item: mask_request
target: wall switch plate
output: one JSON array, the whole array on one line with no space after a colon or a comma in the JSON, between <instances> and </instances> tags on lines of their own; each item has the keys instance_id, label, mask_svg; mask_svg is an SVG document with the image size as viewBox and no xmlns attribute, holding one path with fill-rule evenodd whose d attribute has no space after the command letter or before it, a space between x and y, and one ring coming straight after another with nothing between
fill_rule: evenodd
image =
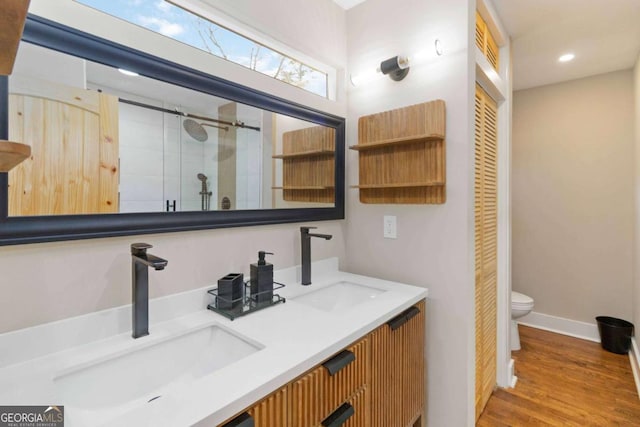
<instances>
[{"instance_id":1,"label":"wall switch plate","mask_svg":"<svg viewBox=\"0 0 640 427\"><path fill-rule=\"evenodd\" d=\"M384 216L383 225L383 232L384 238L397 239L397 216Z\"/></svg>"}]
</instances>

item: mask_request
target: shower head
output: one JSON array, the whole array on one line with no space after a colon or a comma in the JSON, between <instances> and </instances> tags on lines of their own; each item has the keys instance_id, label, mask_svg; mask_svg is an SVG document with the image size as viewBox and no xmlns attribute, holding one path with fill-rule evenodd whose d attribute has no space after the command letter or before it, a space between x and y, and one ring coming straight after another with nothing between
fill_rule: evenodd
<instances>
[{"instance_id":1,"label":"shower head","mask_svg":"<svg viewBox=\"0 0 640 427\"><path fill-rule=\"evenodd\" d=\"M208 139L208 135L206 131L202 125L192 119L185 119L183 122L183 127L185 130L191 137L200 142L204 142Z\"/></svg>"},{"instance_id":2,"label":"shower head","mask_svg":"<svg viewBox=\"0 0 640 427\"><path fill-rule=\"evenodd\" d=\"M202 173L198 173L197 176L198 179L203 182L206 182L208 178L207 177L206 175Z\"/></svg>"}]
</instances>

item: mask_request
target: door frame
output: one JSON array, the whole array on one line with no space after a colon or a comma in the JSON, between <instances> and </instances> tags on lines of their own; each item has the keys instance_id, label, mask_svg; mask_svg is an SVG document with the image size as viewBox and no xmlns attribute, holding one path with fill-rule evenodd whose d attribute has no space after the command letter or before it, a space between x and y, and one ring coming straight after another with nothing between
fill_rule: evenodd
<instances>
[{"instance_id":1,"label":"door frame","mask_svg":"<svg viewBox=\"0 0 640 427\"><path fill-rule=\"evenodd\" d=\"M517 379L514 375L510 344L511 304L511 148L512 75L511 48L509 36L502 24L491 0L477 0L476 8L487 24L499 47L500 61L498 74L475 45L475 81L498 103L498 221L497 310L497 371L496 385L504 388L513 387Z\"/></svg>"}]
</instances>

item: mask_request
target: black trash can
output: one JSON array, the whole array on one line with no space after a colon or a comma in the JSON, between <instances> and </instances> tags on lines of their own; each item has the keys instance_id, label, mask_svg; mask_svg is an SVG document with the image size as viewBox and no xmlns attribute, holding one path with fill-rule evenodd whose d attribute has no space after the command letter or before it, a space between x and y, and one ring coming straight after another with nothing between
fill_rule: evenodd
<instances>
[{"instance_id":1,"label":"black trash can","mask_svg":"<svg viewBox=\"0 0 640 427\"><path fill-rule=\"evenodd\" d=\"M633 336L634 326L632 323L624 320L606 316L598 316L596 318L602 346L605 350L619 354L627 354L631 344L631 337Z\"/></svg>"}]
</instances>

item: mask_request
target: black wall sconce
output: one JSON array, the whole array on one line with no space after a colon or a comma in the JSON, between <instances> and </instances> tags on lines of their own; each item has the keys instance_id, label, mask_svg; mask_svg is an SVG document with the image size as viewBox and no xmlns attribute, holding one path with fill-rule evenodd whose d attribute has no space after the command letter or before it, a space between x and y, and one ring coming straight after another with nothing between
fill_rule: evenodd
<instances>
[{"instance_id":1,"label":"black wall sconce","mask_svg":"<svg viewBox=\"0 0 640 427\"><path fill-rule=\"evenodd\" d=\"M400 81L404 79L408 74L410 69L408 57L399 55L382 61L379 68L381 73L388 76L395 81Z\"/></svg>"},{"instance_id":2,"label":"black wall sconce","mask_svg":"<svg viewBox=\"0 0 640 427\"><path fill-rule=\"evenodd\" d=\"M423 49L410 57L403 55L398 55L382 61L376 69L371 69L365 70L357 74L351 74L350 77L351 82L354 86L358 86L373 80L381 74L389 77L394 81L402 81L408 74L410 69L410 65L414 65L437 58L443 54L443 47L440 39L435 39L434 44L434 48L435 56L431 53L431 49Z\"/></svg>"}]
</instances>

